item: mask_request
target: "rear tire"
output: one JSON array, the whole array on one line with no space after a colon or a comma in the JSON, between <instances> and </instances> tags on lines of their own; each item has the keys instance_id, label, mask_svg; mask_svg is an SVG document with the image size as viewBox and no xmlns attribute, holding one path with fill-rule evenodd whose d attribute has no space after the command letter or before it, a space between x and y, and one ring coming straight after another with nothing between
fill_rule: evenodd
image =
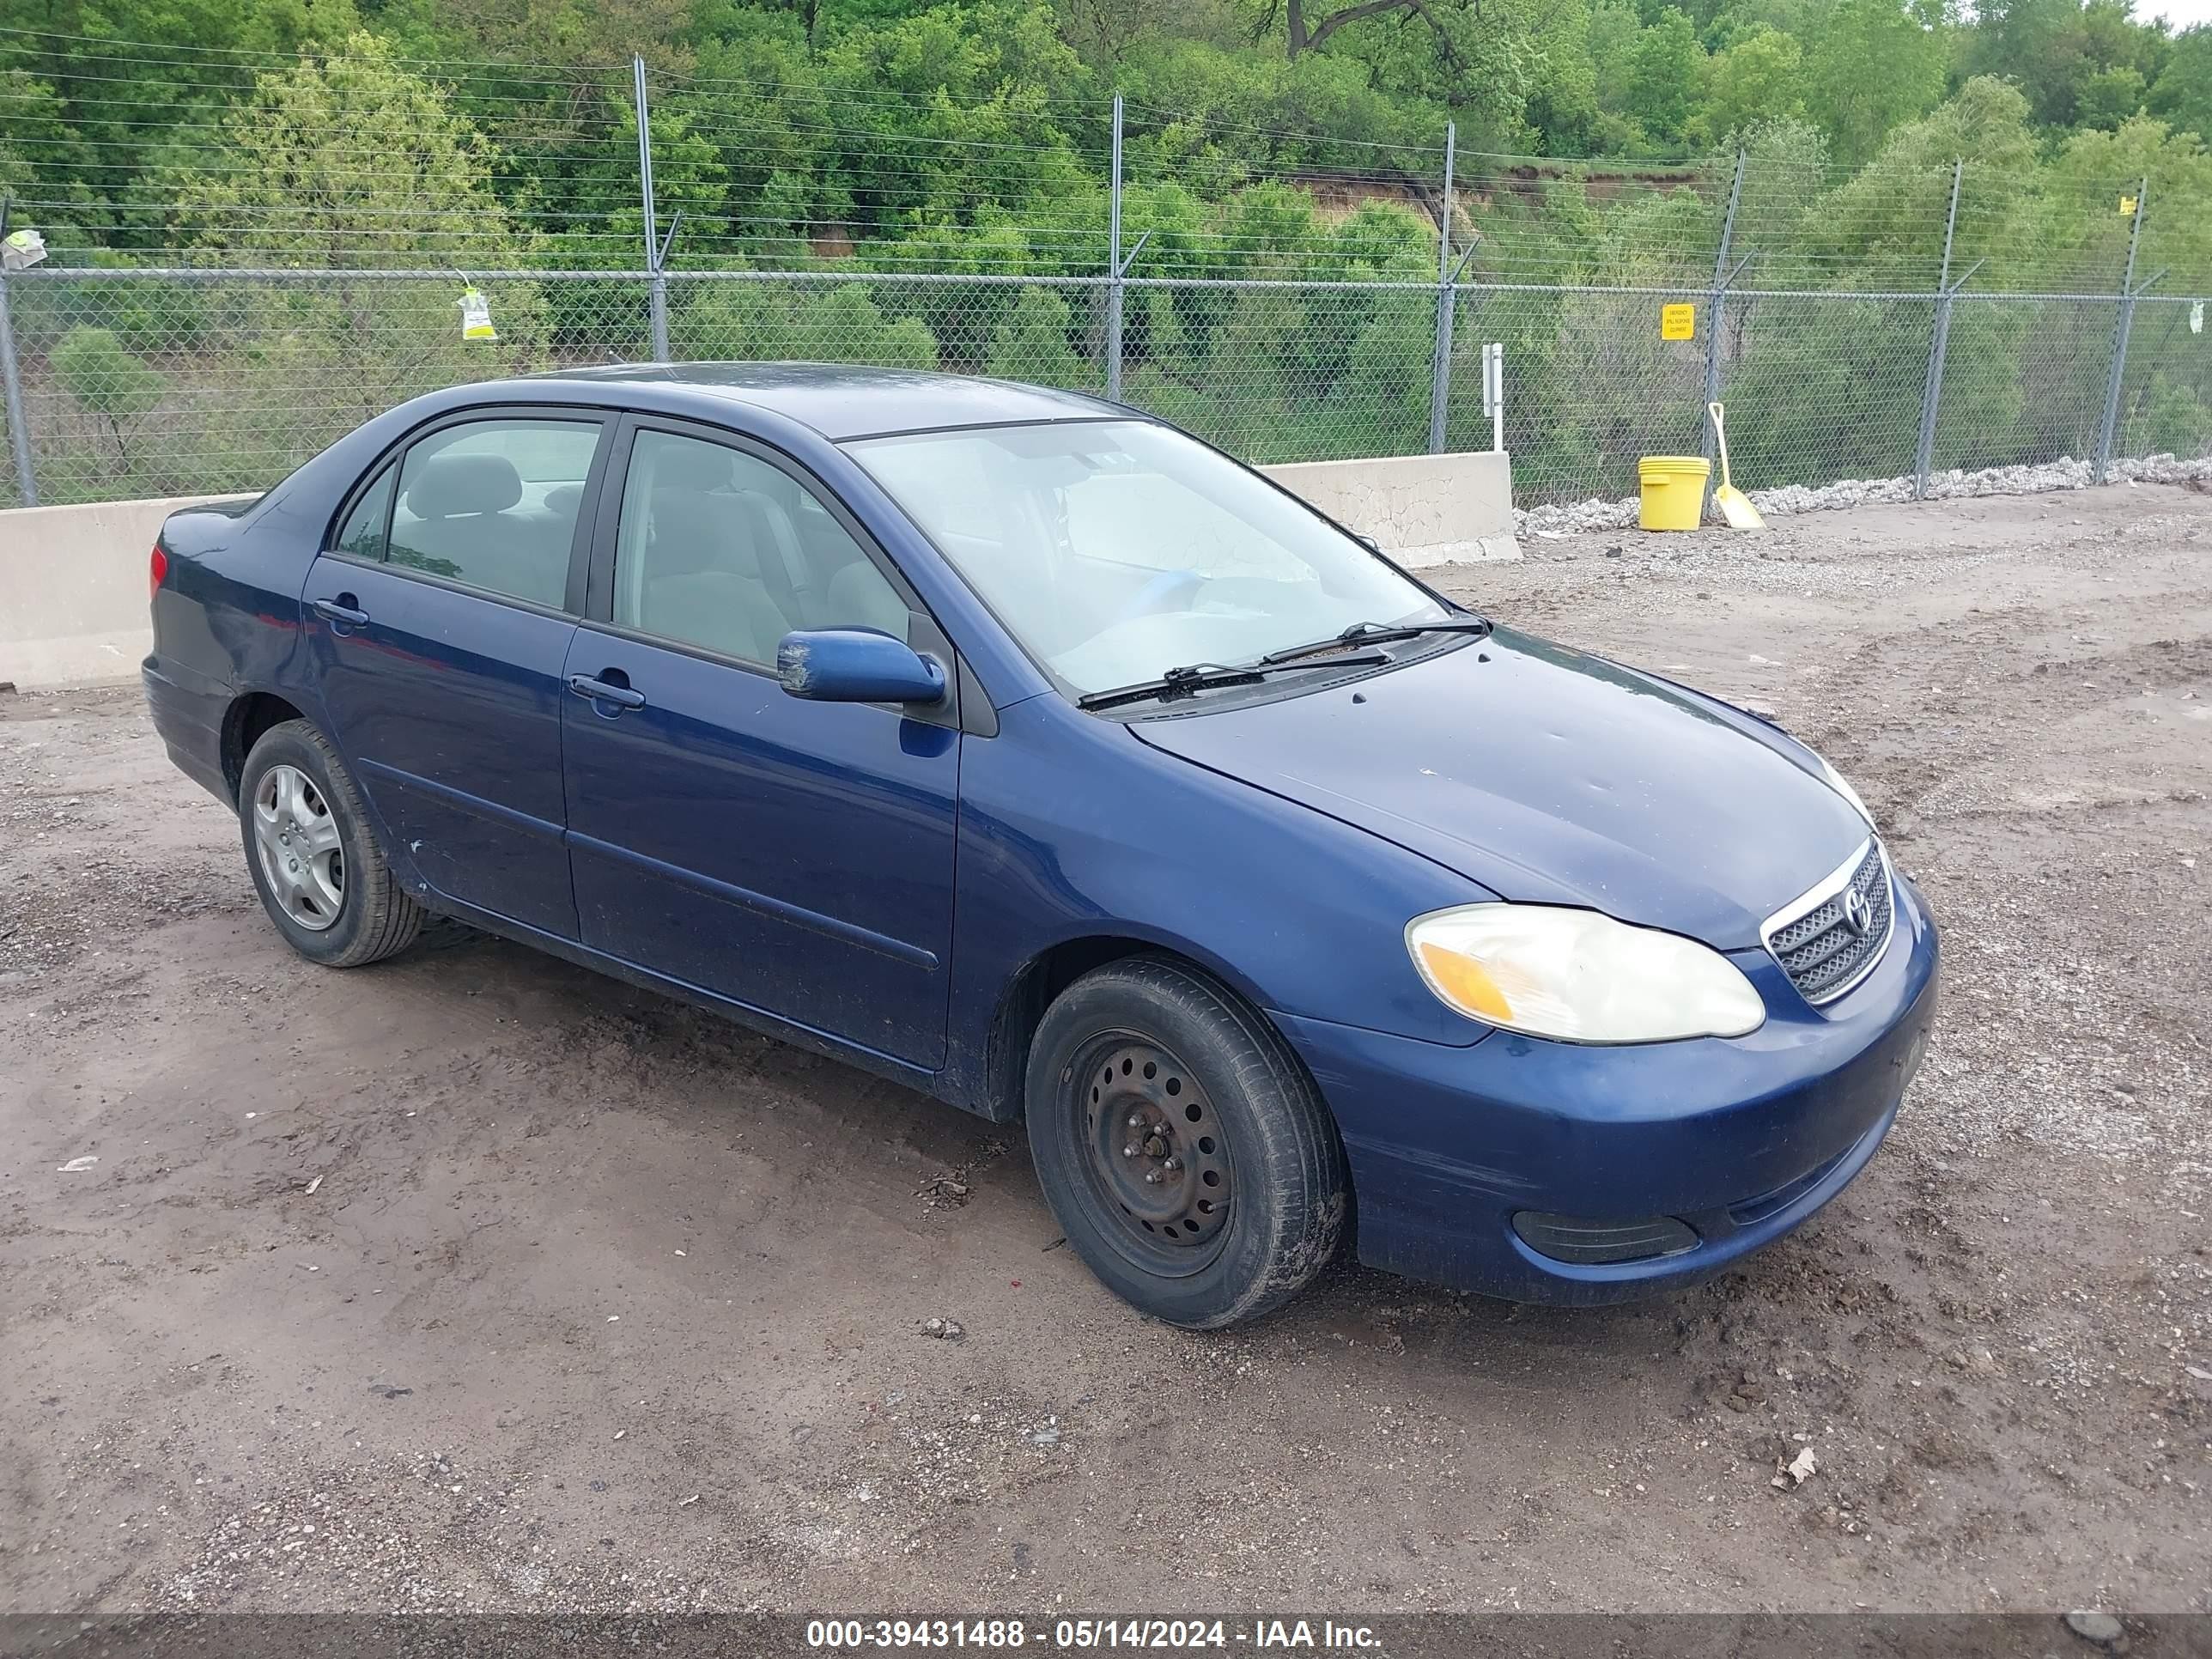
<instances>
[{"instance_id":1,"label":"rear tire","mask_svg":"<svg viewBox=\"0 0 2212 1659\"><path fill-rule=\"evenodd\" d=\"M427 914L395 880L371 830L356 787L334 748L310 722L294 720L271 727L256 742L242 769L238 806L247 866L264 908L288 943L303 957L326 966L347 969L377 962L406 949L416 939Z\"/></svg>"},{"instance_id":2,"label":"rear tire","mask_svg":"<svg viewBox=\"0 0 2212 1659\"><path fill-rule=\"evenodd\" d=\"M1028 1127L1034 1162L1048 1201L1075 1251L1109 1288L1144 1312L1187 1329L1215 1329L1260 1316L1293 1297L1335 1254L1346 1214L1348 1182L1336 1127L1304 1069L1265 1018L1211 979L1175 959L1148 956L1117 960L1074 982L1048 1009L1033 1039L1025 1085Z\"/></svg>"}]
</instances>

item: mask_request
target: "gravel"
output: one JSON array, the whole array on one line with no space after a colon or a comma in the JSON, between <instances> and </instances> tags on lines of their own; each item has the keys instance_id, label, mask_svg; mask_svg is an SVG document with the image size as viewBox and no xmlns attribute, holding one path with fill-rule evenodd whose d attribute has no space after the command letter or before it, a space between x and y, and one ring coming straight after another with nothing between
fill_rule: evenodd
<instances>
[{"instance_id":1,"label":"gravel","mask_svg":"<svg viewBox=\"0 0 2212 1659\"><path fill-rule=\"evenodd\" d=\"M1929 477L1929 500L2037 494L2094 488L2093 463L2065 458L2045 465L1994 467L1970 472L1954 469ZM1823 486L1790 485L1745 492L1763 515L1780 516L1914 501L1916 477L1905 475L1878 480L1844 480ZM1593 499L1573 504L1540 506L1515 512L1516 532L1522 535L1595 532L1632 526L1638 521L1639 501L1632 498L1617 501ZM2143 458L2116 459L2107 471L2114 483L2212 482L2212 458L2183 461L2168 453ZM1719 513L1708 508L1707 523L1721 523Z\"/></svg>"}]
</instances>

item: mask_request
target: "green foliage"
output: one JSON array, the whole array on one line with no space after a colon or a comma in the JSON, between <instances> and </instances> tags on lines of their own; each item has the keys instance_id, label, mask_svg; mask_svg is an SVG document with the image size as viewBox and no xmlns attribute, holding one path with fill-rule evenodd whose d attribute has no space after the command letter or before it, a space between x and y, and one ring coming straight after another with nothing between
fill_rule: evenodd
<instances>
[{"instance_id":1,"label":"green foliage","mask_svg":"<svg viewBox=\"0 0 2212 1659\"><path fill-rule=\"evenodd\" d=\"M1873 155L1889 130L1926 112L1940 100L1946 83L1950 47L1944 27L1931 24L1896 0L1834 0L1821 24L1808 59L1807 108L1830 136L1838 159L1854 163Z\"/></svg>"},{"instance_id":2,"label":"green foliage","mask_svg":"<svg viewBox=\"0 0 2212 1659\"><path fill-rule=\"evenodd\" d=\"M933 370L939 366L937 343L918 317L888 318L867 285L854 282L825 288L817 284L765 280L702 283L671 329L685 357L742 361L795 361L866 363L897 368Z\"/></svg>"},{"instance_id":3,"label":"green foliage","mask_svg":"<svg viewBox=\"0 0 2212 1659\"><path fill-rule=\"evenodd\" d=\"M85 410L117 422L136 418L158 407L166 385L161 374L127 350L111 330L81 325L73 329L53 347L48 361L64 388Z\"/></svg>"},{"instance_id":4,"label":"green foliage","mask_svg":"<svg viewBox=\"0 0 2212 1659\"><path fill-rule=\"evenodd\" d=\"M1670 5L1640 33L1629 54L1626 73L1627 112L1651 140L1670 148L1681 144L1705 77L1705 54L1689 16Z\"/></svg>"},{"instance_id":5,"label":"green foliage","mask_svg":"<svg viewBox=\"0 0 2212 1659\"><path fill-rule=\"evenodd\" d=\"M364 248L374 262L398 264L461 241L502 261L519 252L521 239L507 231L504 210L490 185L496 153L442 89L396 63L378 36L356 32L339 52L258 77L250 94L222 119L219 152L170 173L166 179L176 229L187 242L214 253L240 248L281 264L337 266L362 262Z\"/></svg>"},{"instance_id":6,"label":"green foliage","mask_svg":"<svg viewBox=\"0 0 2212 1659\"><path fill-rule=\"evenodd\" d=\"M2066 254L2079 266L2103 265L2117 277L2123 266L2130 221L2117 212L2111 191L2114 181L2147 180L2138 277L2165 269L2185 286L2212 271L2212 215L2204 205L2212 200L2212 154L2195 132L2174 132L2155 118L2140 115L2124 123L2115 132L2080 131L2070 137L2049 169L2045 187L2050 204L2045 237L2054 252Z\"/></svg>"},{"instance_id":7,"label":"green foliage","mask_svg":"<svg viewBox=\"0 0 2212 1659\"><path fill-rule=\"evenodd\" d=\"M125 468L139 400L222 432L216 467L147 486L257 483L360 418L435 384L648 349L644 286L633 279L489 283L499 343L464 343L453 305L462 280L355 281L359 266L635 270L645 263L628 54L641 51L655 75L652 140L661 227L682 211L671 291L676 356L882 362L1096 387L1103 378L1109 94L1127 98L1122 249L1147 236L1134 277L1341 282L1339 287L1128 286L1122 294L1127 394L1255 459L1300 459L1425 446L1436 313L1435 174L1444 123L1457 123L1462 185L1452 225L1471 280L1705 291L1735 150L1748 157L1738 240L1757 288L1848 292L1845 300L1732 303L1720 345L1747 483L1780 482L1813 465L1883 473L1908 464L1932 306L1881 295L1927 290L1942 266L1954 163L1964 160L1953 269L1977 292L2112 288L2134 224L2117 202L2148 178L2139 275L2169 270L2160 295L2212 282L2212 25L2176 33L2108 0L1429 0L1410 4L1238 0L562 0L498 8L447 0L1 1L0 43L0 189L31 200L63 263L125 263L182 247L188 260L337 269L314 282L23 283L11 292L18 333ZM1660 343L1645 295L1497 292L1461 297L1447 440L1487 444L1474 398L1481 341L1506 344L1518 465L1535 479L1613 479L1655 440L1654 409L1686 410L1676 443L1692 448L1705 342ZM2083 452L2110 351L2106 317L2021 301L1957 308L1937 459L1948 466ZM2159 366L2130 376L2122 410L2127 444L2191 451L2212 440L2212 367L2198 341L2150 335ZM228 418L233 403L298 412L277 431ZM1020 277L974 285L906 280L915 271Z\"/></svg>"},{"instance_id":8,"label":"green foliage","mask_svg":"<svg viewBox=\"0 0 2212 1659\"><path fill-rule=\"evenodd\" d=\"M49 364L63 388L81 409L105 422L123 473L129 474L132 464L127 441L131 424L160 406L167 386L164 376L125 348L112 330L81 325L70 330L49 353Z\"/></svg>"},{"instance_id":9,"label":"green foliage","mask_svg":"<svg viewBox=\"0 0 2212 1659\"><path fill-rule=\"evenodd\" d=\"M2077 125L2111 127L2138 111L2149 81L2159 73L2166 46L2163 27L2134 19L2130 0L1998 0L1979 9L1980 22L1965 41L1964 58L1968 70L2009 79L2027 94L2036 125L2057 128Z\"/></svg>"},{"instance_id":10,"label":"green foliage","mask_svg":"<svg viewBox=\"0 0 2212 1659\"><path fill-rule=\"evenodd\" d=\"M1805 109L1802 52L1795 38L1760 24L1734 40L1726 48L1712 57L1705 68L1703 104L1688 125L1692 143L1706 147L1730 147L1765 124L1802 118Z\"/></svg>"},{"instance_id":11,"label":"green foliage","mask_svg":"<svg viewBox=\"0 0 2212 1659\"><path fill-rule=\"evenodd\" d=\"M1087 386L1096 379L1069 344L1070 307L1058 293L1042 288L1023 288L1006 320L994 331L988 362L989 373L1001 378L1068 387Z\"/></svg>"},{"instance_id":12,"label":"green foliage","mask_svg":"<svg viewBox=\"0 0 2212 1659\"><path fill-rule=\"evenodd\" d=\"M2148 112L2168 120L2177 130L2191 131L2212 138L2212 24L2200 24L2175 38L2166 64L2154 81L2149 95Z\"/></svg>"},{"instance_id":13,"label":"green foliage","mask_svg":"<svg viewBox=\"0 0 2212 1659\"><path fill-rule=\"evenodd\" d=\"M346 276L357 264L447 266L447 247L466 244L501 265L519 261L530 239L511 228L491 182L495 152L443 90L397 63L377 37L356 33L339 56L303 58L294 68L262 76L223 122L220 160L179 168L168 176L177 233L205 261L338 268L339 276L278 284L252 279L200 284L194 318L204 347L225 356L225 374L246 405L298 411L282 428L228 433L221 475L204 488L282 475L289 458L313 451L374 414L436 386L541 367L547 330L544 303L534 284L499 284L489 294L497 342L465 341L457 303L462 280L381 282Z\"/></svg>"}]
</instances>

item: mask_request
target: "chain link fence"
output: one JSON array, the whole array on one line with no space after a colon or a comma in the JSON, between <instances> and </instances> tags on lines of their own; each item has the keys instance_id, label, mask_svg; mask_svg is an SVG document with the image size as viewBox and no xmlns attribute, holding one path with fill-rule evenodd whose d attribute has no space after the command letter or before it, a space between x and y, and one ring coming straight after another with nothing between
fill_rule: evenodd
<instances>
[{"instance_id":1,"label":"chain link fence","mask_svg":"<svg viewBox=\"0 0 2212 1659\"><path fill-rule=\"evenodd\" d=\"M1928 471L2212 451L2212 359L2184 301L2137 301L2124 360L2115 356L2122 299L1999 295L1954 299L1940 366L1931 351L1941 296L1752 290L1729 295L1714 331L1710 290L1454 286L1449 356L1437 356L1438 289L1431 285L1132 278L1123 285L1119 377L1122 398L1255 463L1407 454L1430 449L1437 378L1443 381L1442 448L1489 448L1480 356L1485 342L1504 346L1504 432L1521 506L1634 495L1640 456L1709 451L1708 385L1729 403L1734 475L1745 489L1914 475L1923 420L1929 417ZM508 272L475 276L498 338L463 339L453 274L392 270L194 270L159 269L21 272L6 281L24 443L0 482L0 506L264 489L366 418L419 393L467 381L650 357L652 272ZM796 360L982 374L1103 394L1114 375L1110 281L806 273L669 273L662 278L672 361ZM1662 339L1662 308L1694 304L1700 338Z\"/></svg>"},{"instance_id":2,"label":"chain link fence","mask_svg":"<svg viewBox=\"0 0 2212 1659\"><path fill-rule=\"evenodd\" d=\"M523 91L453 74L450 98L502 143L489 184L526 206L473 197L434 214L394 195L368 141L335 157L326 200L252 172L249 128L202 120L179 137L198 170L189 201L140 173L113 180L104 229L58 193L15 204L54 230L51 261L0 276L0 365L7 380L0 506L260 489L370 416L422 392L473 380L633 361L811 360L994 375L1118 397L1260 464L1490 447L1482 351L1503 346L1505 444L1522 506L1633 495L1640 456L1712 453L1707 401L1726 400L1735 482L1750 489L2051 462L2212 453L2212 339L2185 283L2212 284L2212 216L2179 200L2160 210L2138 179L2055 186L1957 165L1845 170L1765 156L1643 165L1455 155L1451 145L1344 144L1288 166L1289 135L1205 128L1170 112L1058 110L1064 143L883 135L876 110L810 106L781 126L776 94L731 81L649 80L642 65ZM702 134L740 126L742 168L701 207ZM258 65L182 66L241 97ZM483 295L496 338L464 337L463 289ZM1034 185L1020 219L962 203L1016 198ZM1238 156L1239 143L1266 148L1275 173ZM535 207L564 179L569 208Z\"/></svg>"}]
</instances>

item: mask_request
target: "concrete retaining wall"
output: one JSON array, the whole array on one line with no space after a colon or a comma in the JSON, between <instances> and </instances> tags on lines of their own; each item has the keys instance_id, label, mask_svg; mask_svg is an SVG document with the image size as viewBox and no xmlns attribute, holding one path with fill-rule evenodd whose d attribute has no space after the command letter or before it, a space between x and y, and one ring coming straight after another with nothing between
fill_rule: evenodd
<instances>
[{"instance_id":1,"label":"concrete retaining wall","mask_svg":"<svg viewBox=\"0 0 2212 1659\"><path fill-rule=\"evenodd\" d=\"M179 507L211 497L182 497L0 511L0 678L25 687L64 684L130 677L149 648L148 561L153 541L165 516Z\"/></svg>"},{"instance_id":2,"label":"concrete retaining wall","mask_svg":"<svg viewBox=\"0 0 2212 1659\"><path fill-rule=\"evenodd\" d=\"M185 497L0 511L0 679L27 688L129 678L149 647L147 554L165 515L180 507L219 497ZM1409 566L1521 556L1514 538L1508 456L1480 453L1294 465L1266 469L1271 476Z\"/></svg>"},{"instance_id":3,"label":"concrete retaining wall","mask_svg":"<svg viewBox=\"0 0 2212 1659\"><path fill-rule=\"evenodd\" d=\"M1279 465L1262 469L1272 477L1357 532L1371 538L1398 562L1410 568L1522 556L1515 535L1509 455L1503 453L1476 452Z\"/></svg>"}]
</instances>

